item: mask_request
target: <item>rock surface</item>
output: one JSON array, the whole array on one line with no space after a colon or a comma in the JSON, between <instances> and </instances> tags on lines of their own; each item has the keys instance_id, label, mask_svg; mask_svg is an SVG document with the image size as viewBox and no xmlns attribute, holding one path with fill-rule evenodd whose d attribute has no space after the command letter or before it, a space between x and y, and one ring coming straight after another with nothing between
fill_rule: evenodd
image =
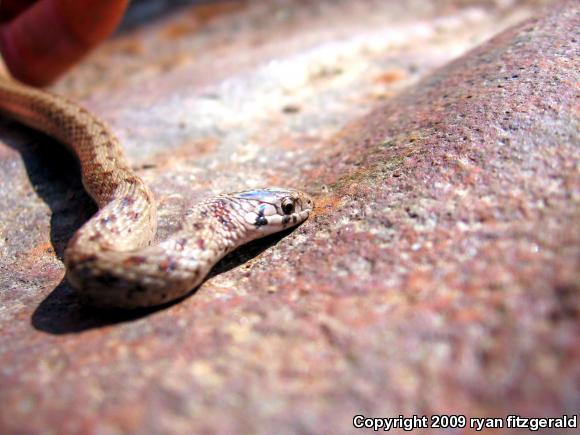
<instances>
[{"instance_id":1,"label":"rock surface","mask_svg":"<svg viewBox=\"0 0 580 435\"><path fill-rule=\"evenodd\" d=\"M289 1L219 2L201 5L163 1L135 2L120 32L52 89L79 101L110 123L121 138L129 158L159 198L162 221L160 238L170 233L189 203L214 193L270 185L302 187L317 198L316 214L294 232L251 244L220 262L211 278L186 300L159 310L126 314L98 312L82 307L65 280L61 257L68 238L95 210L80 183L73 159L52 140L2 118L0 133L0 433L278 433L353 433L352 419L355 414L378 417L443 414L483 417L573 415L580 407L580 161L578 108L580 8L573 2L499 1L384 2L380 1Z\"/></svg>"}]
</instances>

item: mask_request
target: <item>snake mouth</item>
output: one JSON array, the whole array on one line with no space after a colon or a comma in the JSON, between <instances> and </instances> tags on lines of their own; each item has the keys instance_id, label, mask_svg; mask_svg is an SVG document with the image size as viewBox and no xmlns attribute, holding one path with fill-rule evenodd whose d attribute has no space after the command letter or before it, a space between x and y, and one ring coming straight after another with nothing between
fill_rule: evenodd
<instances>
[{"instance_id":1,"label":"snake mouth","mask_svg":"<svg viewBox=\"0 0 580 435\"><path fill-rule=\"evenodd\" d=\"M310 209L305 209L298 212L287 215L282 216L278 215L271 216L267 218L267 224L269 225L278 227L276 230L289 228L300 224L305 221L308 217L310 213Z\"/></svg>"}]
</instances>

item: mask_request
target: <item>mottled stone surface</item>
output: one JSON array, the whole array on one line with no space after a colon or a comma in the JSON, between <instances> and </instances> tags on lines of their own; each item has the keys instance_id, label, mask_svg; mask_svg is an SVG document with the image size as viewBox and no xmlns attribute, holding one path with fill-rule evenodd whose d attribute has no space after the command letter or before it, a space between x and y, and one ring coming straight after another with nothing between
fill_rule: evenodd
<instances>
[{"instance_id":1,"label":"mottled stone surface","mask_svg":"<svg viewBox=\"0 0 580 435\"><path fill-rule=\"evenodd\" d=\"M404 415L463 414L469 417L546 416L577 413L580 408L580 161L578 104L580 15L577 2L516 1L323 1L219 2L194 6L187 2L135 2L121 31L53 88L80 101L111 124L140 174L151 184L161 205L161 238L171 232L189 202L214 193L271 184L306 188L317 200L316 214L297 231L250 245L221 262L214 274L191 297L164 309L130 314L104 313L83 308L63 277L62 253L67 240L95 209L82 189L73 160L51 140L2 118L0 128L0 433L278 433L351 433L354 414L382 417ZM483 40L524 19L489 42Z\"/></svg>"}]
</instances>

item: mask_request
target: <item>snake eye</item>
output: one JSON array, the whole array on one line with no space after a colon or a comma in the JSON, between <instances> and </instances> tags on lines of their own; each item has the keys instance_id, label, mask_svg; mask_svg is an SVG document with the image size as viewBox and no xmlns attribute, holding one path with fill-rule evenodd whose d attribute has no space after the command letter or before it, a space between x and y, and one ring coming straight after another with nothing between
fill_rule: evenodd
<instances>
[{"instance_id":1,"label":"snake eye","mask_svg":"<svg viewBox=\"0 0 580 435\"><path fill-rule=\"evenodd\" d=\"M295 207L294 205L294 201L290 198L285 198L282 202L281 204L282 210L286 215L288 215L294 212Z\"/></svg>"}]
</instances>

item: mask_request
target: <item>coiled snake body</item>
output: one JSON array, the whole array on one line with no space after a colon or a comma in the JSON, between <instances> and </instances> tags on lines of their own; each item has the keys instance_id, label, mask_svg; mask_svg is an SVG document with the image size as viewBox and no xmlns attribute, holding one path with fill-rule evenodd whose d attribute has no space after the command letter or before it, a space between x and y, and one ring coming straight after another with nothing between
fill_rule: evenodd
<instances>
[{"instance_id":1,"label":"coiled snake body","mask_svg":"<svg viewBox=\"0 0 580 435\"><path fill-rule=\"evenodd\" d=\"M64 254L68 280L87 302L97 306L130 308L150 306L165 303L183 296L200 284L214 264L225 255L244 243L301 223L307 218L313 206L311 198L303 192L291 189L270 188L220 195L199 204L189 210L180 230L164 241L154 244L157 222L155 201L149 187L129 167L118 141L104 123L76 104L64 98L0 77L0 111L12 118L52 136L70 147L79 160L84 187L98 205L99 211L81 227L69 242Z\"/></svg>"}]
</instances>

